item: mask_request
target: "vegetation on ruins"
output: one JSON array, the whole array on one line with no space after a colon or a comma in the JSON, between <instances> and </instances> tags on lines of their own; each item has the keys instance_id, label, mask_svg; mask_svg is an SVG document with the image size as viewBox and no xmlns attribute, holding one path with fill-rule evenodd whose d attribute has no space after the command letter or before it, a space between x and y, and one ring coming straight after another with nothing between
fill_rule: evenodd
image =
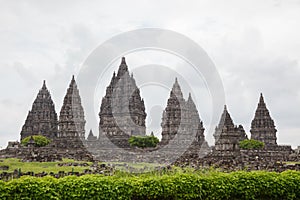
<instances>
[{"instance_id":1,"label":"vegetation on ruins","mask_svg":"<svg viewBox=\"0 0 300 200\"><path fill-rule=\"evenodd\" d=\"M24 177L6 182L0 180L0 199L103 199L274 199L300 199L300 171L286 171L281 173L257 171L253 172L248 172L242 171L229 173L225 173L214 171L195 171L187 169L185 170L179 170L163 171L154 173L134 174L124 173L111 176L95 175L85 175L80 177L74 176L69 176L57 179L52 177L47 176L42 178L30 177Z\"/></svg>"},{"instance_id":2,"label":"vegetation on ruins","mask_svg":"<svg viewBox=\"0 0 300 200\"><path fill-rule=\"evenodd\" d=\"M130 146L142 148L151 147L156 147L159 142L159 139L153 135L149 136L131 136L128 141L130 145Z\"/></svg>"},{"instance_id":3,"label":"vegetation on ruins","mask_svg":"<svg viewBox=\"0 0 300 200\"><path fill-rule=\"evenodd\" d=\"M51 141L51 140L44 136L40 135L32 135L34 136L29 136L21 140L21 144L25 146L27 146L30 141L31 141L31 137L32 137L34 142L34 146L38 147L42 147L48 145Z\"/></svg>"},{"instance_id":4,"label":"vegetation on ruins","mask_svg":"<svg viewBox=\"0 0 300 200\"><path fill-rule=\"evenodd\" d=\"M262 149L264 146L265 145L264 142L263 142L257 140L251 139L249 140L244 140L239 142L239 145L241 149Z\"/></svg>"}]
</instances>

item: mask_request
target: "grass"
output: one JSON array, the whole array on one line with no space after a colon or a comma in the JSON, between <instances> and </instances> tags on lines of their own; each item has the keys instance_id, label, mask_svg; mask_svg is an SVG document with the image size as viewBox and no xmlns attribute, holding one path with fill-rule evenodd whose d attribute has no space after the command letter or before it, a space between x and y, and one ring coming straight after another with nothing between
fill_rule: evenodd
<instances>
[{"instance_id":1,"label":"grass","mask_svg":"<svg viewBox=\"0 0 300 200\"><path fill-rule=\"evenodd\" d=\"M288 161L290 162L282 162L283 164L290 165L300 164L300 162L294 162ZM278 161L278 163L279 163L279 162Z\"/></svg>"},{"instance_id":2,"label":"grass","mask_svg":"<svg viewBox=\"0 0 300 200\"><path fill-rule=\"evenodd\" d=\"M71 163L75 162L74 160L68 159L63 159L63 161L57 162L21 162L19 159L15 158L8 158L3 160L3 162L0 162L0 166L9 166L9 170L0 170L0 174L1 173L5 171L8 172L12 172L16 169L21 169L22 172L32 172L36 173L47 172L47 173L52 172L56 173L60 171L71 172L71 171L78 172L82 172L86 169L89 169L89 166L85 167L79 166L63 166L61 167L57 165L60 163ZM77 164L78 163L85 163L82 161L76 161ZM92 163L88 163L89 165Z\"/></svg>"},{"instance_id":3,"label":"grass","mask_svg":"<svg viewBox=\"0 0 300 200\"><path fill-rule=\"evenodd\" d=\"M113 164L115 167L115 169L123 171L129 171L130 168L136 170L142 170L149 171L153 170L157 167L163 166L163 165L155 163L145 163L141 162L135 163L119 162L106 162L106 164Z\"/></svg>"},{"instance_id":4,"label":"grass","mask_svg":"<svg viewBox=\"0 0 300 200\"><path fill-rule=\"evenodd\" d=\"M72 172L70 171L77 172L82 172L86 169L90 169L89 165L85 167L81 166L58 166L59 163L87 163L91 166L92 162L78 161L76 161L72 159L63 159L63 161L53 162L21 162L19 159L15 158L8 158L6 159L2 159L3 162L0 162L0 166L9 166L9 170L0 170L0 173L5 172L13 172L16 168L17 170L21 169L22 172L30 172L39 173L44 172L48 173L51 172L58 173L59 171ZM154 170L155 168L156 167L163 166L158 164L152 163L137 163L115 162L101 162L101 163L114 165L115 169L119 171L123 171L127 172L131 171L136 172L145 172Z\"/></svg>"}]
</instances>

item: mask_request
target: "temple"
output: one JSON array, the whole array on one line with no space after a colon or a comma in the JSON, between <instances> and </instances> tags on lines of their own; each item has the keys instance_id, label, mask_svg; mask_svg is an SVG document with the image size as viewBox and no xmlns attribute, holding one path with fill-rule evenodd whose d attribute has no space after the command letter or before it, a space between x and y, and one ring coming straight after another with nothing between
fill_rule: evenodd
<instances>
[{"instance_id":1,"label":"temple","mask_svg":"<svg viewBox=\"0 0 300 200\"><path fill-rule=\"evenodd\" d=\"M242 140L247 139L246 133L241 125L239 125L239 127L235 126L231 117L227 109L226 105L225 104L223 113L222 113L220 121L218 126L216 127L214 135L215 141L215 150L218 151L235 151L239 150L239 142Z\"/></svg>"},{"instance_id":2,"label":"temple","mask_svg":"<svg viewBox=\"0 0 300 200\"><path fill-rule=\"evenodd\" d=\"M129 147L128 138L132 135L146 135L146 130L145 123L146 115L144 101L141 97L139 88L136 85L135 80L132 75L130 76L126 62L124 57L123 57L116 76L115 71L110 83L106 90L106 93L102 100L99 116L100 117L99 130L99 139L106 136L115 144L122 147Z\"/></svg>"},{"instance_id":3,"label":"temple","mask_svg":"<svg viewBox=\"0 0 300 200\"><path fill-rule=\"evenodd\" d=\"M58 127L57 114L55 110L55 106L51 98L50 92L49 92L47 88L44 80L42 88L39 91L36 98L33 103L32 108L29 112L26 119L21 131L20 136L21 134L21 140L25 138L26 137L34 135L41 135L45 136L50 139L53 139L57 137L58 129Z\"/></svg>"},{"instance_id":4,"label":"temple","mask_svg":"<svg viewBox=\"0 0 300 200\"><path fill-rule=\"evenodd\" d=\"M83 108L81 104L81 99L74 76L73 76L66 94L64 98L63 105L60 112L59 121L59 128L58 137L61 138L78 138L82 140L85 140L85 124L86 122L84 118L84 112Z\"/></svg>"},{"instance_id":5,"label":"temple","mask_svg":"<svg viewBox=\"0 0 300 200\"><path fill-rule=\"evenodd\" d=\"M163 112L162 123L161 122L162 130L162 137L160 145L166 145L177 136L178 143L173 146L174 150L175 148L177 152L179 148L183 149L187 148L180 157L179 159L189 157L198 157L202 154L206 154L209 150L209 146L205 140L203 123L200 119L198 111L190 93L187 101L183 98L183 95L179 84L177 78L176 78L171 91L170 96L167 102L167 106Z\"/></svg>"},{"instance_id":6,"label":"temple","mask_svg":"<svg viewBox=\"0 0 300 200\"><path fill-rule=\"evenodd\" d=\"M266 147L271 146L277 145L277 139L276 134L277 130L275 128L274 122L270 115L268 110L264 101L263 95L261 93L260 98L255 114L254 118L251 123L251 128L250 133L251 131L251 139L253 139L261 141L265 143Z\"/></svg>"},{"instance_id":7,"label":"temple","mask_svg":"<svg viewBox=\"0 0 300 200\"><path fill-rule=\"evenodd\" d=\"M161 127L162 125L162 135L161 144L168 144L169 141L173 139L177 132L181 123L181 119L183 118L182 113L183 115L183 109L185 109L185 101L179 84L177 78L176 78L171 91L169 99L167 101L167 105L163 113Z\"/></svg>"}]
</instances>

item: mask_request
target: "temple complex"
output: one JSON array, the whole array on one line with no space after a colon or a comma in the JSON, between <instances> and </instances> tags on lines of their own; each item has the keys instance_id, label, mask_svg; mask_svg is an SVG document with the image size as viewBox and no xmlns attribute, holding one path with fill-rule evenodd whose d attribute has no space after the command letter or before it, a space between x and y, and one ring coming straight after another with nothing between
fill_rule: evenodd
<instances>
[{"instance_id":1,"label":"temple complex","mask_svg":"<svg viewBox=\"0 0 300 200\"><path fill-rule=\"evenodd\" d=\"M110 83L106 90L106 93L102 100L99 116L100 117L99 130L99 139L106 136L115 144L122 147L128 147L129 143L128 142L129 137L133 135L145 135L146 128L145 123L146 115L144 101L141 97L139 88L136 85L135 80L132 75L129 74L128 67L126 63L125 58L123 57L116 76L115 71Z\"/></svg>"},{"instance_id":2,"label":"temple complex","mask_svg":"<svg viewBox=\"0 0 300 200\"><path fill-rule=\"evenodd\" d=\"M42 135L47 137L51 139L57 138L58 128L57 114L55 110L55 106L51 98L50 92L49 92L47 88L44 80L42 88L39 91L36 98L33 103L32 108L29 112L26 119L25 123L22 128L20 135L21 135L21 140L28 136L37 135Z\"/></svg>"},{"instance_id":3,"label":"temple complex","mask_svg":"<svg viewBox=\"0 0 300 200\"><path fill-rule=\"evenodd\" d=\"M86 122L84 118L84 112L83 108L81 104L81 97L80 97L76 82L73 76L66 94L64 98L63 105L60 112L59 121L59 128L58 137L61 138L78 138L82 140L85 140L85 124Z\"/></svg>"},{"instance_id":4,"label":"temple complex","mask_svg":"<svg viewBox=\"0 0 300 200\"><path fill-rule=\"evenodd\" d=\"M276 134L277 130L275 128L274 122L270 115L268 110L264 101L263 95L261 93L260 98L255 114L254 118L251 123L251 131L250 129L251 135L251 139L259 140L260 141L264 142L266 147L271 146L276 146L277 144L277 139Z\"/></svg>"},{"instance_id":5,"label":"temple complex","mask_svg":"<svg viewBox=\"0 0 300 200\"><path fill-rule=\"evenodd\" d=\"M124 56L116 74L115 71L101 103L99 115L99 137L95 136L91 129L85 140L85 117L80 95L74 76L72 78L64 98L58 121L53 101L44 81L43 85L33 103L32 108L29 112L21 131L21 140L28 136L39 135L45 136L52 141L45 147L38 147L32 136L26 146L22 145L18 142L9 142L7 148L0 151L0 158L16 157L26 161L53 161L67 158L81 160L95 160L119 162L140 162L175 163L179 165L215 167L224 167L228 169L264 169L268 170L277 166L279 162L291 161L296 162L300 160L300 153L295 151L288 145L277 145L276 128L261 94L254 118L251 124L251 138L265 143L265 148L251 149L241 149L238 142L249 139L242 125L236 127L225 105L218 125L215 130L214 136L215 140L215 146L210 148L205 140L203 123L191 95L185 100L179 83L176 77L167 101L167 105L162 114L162 138L157 147L142 148L130 147L128 140L130 136L146 135L145 119L146 115L144 101L141 97L140 92L133 77L130 74Z\"/></svg>"}]
</instances>

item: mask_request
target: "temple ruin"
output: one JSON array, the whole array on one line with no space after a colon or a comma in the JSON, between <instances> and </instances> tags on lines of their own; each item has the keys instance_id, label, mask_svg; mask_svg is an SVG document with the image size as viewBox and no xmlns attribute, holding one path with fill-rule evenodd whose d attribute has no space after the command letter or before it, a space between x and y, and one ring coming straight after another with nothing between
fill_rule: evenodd
<instances>
[{"instance_id":1,"label":"temple ruin","mask_svg":"<svg viewBox=\"0 0 300 200\"><path fill-rule=\"evenodd\" d=\"M176 77L167 101L167 105L162 114L161 131L162 138L158 146L154 148L142 149L129 147L128 138L133 135L146 136L145 120L147 115L145 111L145 105L132 74L130 75L124 56L119 67L117 73L114 72L101 103L99 115L99 137L95 136L91 129L86 140L84 110L76 81L73 76L66 93L58 120L53 101L44 81L43 85L33 103L32 108L29 112L21 131L21 140L28 136L39 135L45 136L52 141L48 146L36 148L32 138L26 147L17 142L9 142L7 148L0 151L0 157L16 157L26 161L51 161L63 158L71 158L81 160L93 160L120 161L155 162L162 163L173 162L179 165L200 166L216 166L243 169L248 166L252 169L268 169L277 166L277 162L290 161L300 161L299 151L295 151L288 145L277 145L275 124L267 108L262 93L251 125L251 138L265 143L265 148L256 150L250 150L240 149L238 142L249 139L242 125L235 125L225 105L218 125L214 132L215 146L209 147L204 134L205 129L201 120L195 103L190 93L186 101L183 95L179 82ZM172 160L163 156L165 153L173 155L177 160ZM153 151L154 158L148 159L145 154Z\"/></svg>"},{"instance_id":2,"label":"temple ruin","mask_svg":"<svg viewBox=\"0 0 300 200\"><path fill-rule=\"evenodd\" d=\"M217 151L235 151L239 150L239 142L245 139L247 139L247 136L242 126L243 125L235 126L231 117L227 109L226 105L224 106L224 110L223 112L218 126L216 127L214 135L215 141L215 145L214 149Z\"/></svg>"},{"instance_id":3,"label":"temple ruin","mask_svg":"<svg viewBox=\"0 0 300 200\"><path fill-rule=\"evenodd\" d=\"M274 122L270 115L269 111L266 106L262 93L261 92L260 98L255 114L254 118L251 123L251 131L250 129L251 135L251 139L253 139L261 141L265 143L266 147L272 146L276 146L277 144L277 139L276 134L277 130L275 128Z\"/></svg>"},{"instance_id":4,"label":"temple ruin","mask_svg":"<svg viewBox=\"0 0 300 200\"><path fill-rule=\"evenodd\" d=\"M33 103L32 108L28 113L27 117L23 126L20 134L21 136L21 140L29 136L36 135L42 135L50 139L53 139L57 137L58 129L58 127L57 114L55 110L55 106L53 102L49 91L46 86L46 82L44 80L42 88L39 91L36 98Z\"/></svg>"},{"instance_id":5,"label":"temple ruin","mask_svg":"<svg viewBox=\"0 0 300 200\"><path fill-rule=\"evenodd\" d=\"M99 138L103 137L107 137L115 144L122 147L128 147L128 140L131 135L146 135L146 130L145 123L146 115L144 101L141 97L139 88L137 86L132 74L130 76L126 62L124 57L123 57L116 76L115 71L110 83L106 90L106 93L102 100L99 116L100 117L99 128Z\"/></svg>"}]
</instances>

